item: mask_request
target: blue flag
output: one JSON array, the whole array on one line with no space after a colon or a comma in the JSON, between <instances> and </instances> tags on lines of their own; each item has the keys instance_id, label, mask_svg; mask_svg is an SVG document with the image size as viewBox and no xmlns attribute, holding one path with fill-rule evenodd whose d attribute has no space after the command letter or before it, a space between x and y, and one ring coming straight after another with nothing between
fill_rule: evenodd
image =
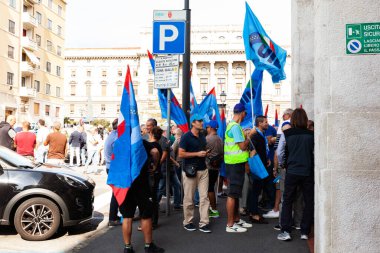
<instances>
[{"instance_id":1,"label":"blue flag","mask_svg":"<svg viewBox=\"0 0 380 253\"><path fill-rule=\"evenodd\" d=\"M190 110L191 114L196 110L197 110L198 105L196 99L193 89L191 80L190 82Z\"/></svg>"},{"instance_id":2,"label":"blue flag","mask_svg":"<svg viewBox=\"0 0 380 253\"><path fill-rule=\"evenodd\" d=\"M244 104L247 112L246 116L241 124L240 124L242 128L252 128L253 126L252 122L254 118L252 118L263 114L262 97L261 99L262 88L263 70L255 69L251 77L251 80L249 80L244 91L240 100L240 103ZM253 108L254 114L252 117L252 112L251 103L253 103ZM252 91L250 82L252 79ZM251 92L252 94L252 100L251 102Z\"/></svg>"},{"instance_id":3,"label":"blue flag","mask_svg":"<svg viewBox=\"0 0 380 253\"><path fill-rule=\"evenodd\" d=\"M243 32L243 36L245 48L246 56L247 60L252 60L256 68L256 69L267 70L271 74L273 83L277 83L282 80L286 79L286 75L284 71L284 68L286 61L287 52L272 41L265 31L261 25L259 21L252 11L247 2L246 3L246 11Z\"/></svg>"},{"instance_id":4,"label":"blue flag","mask_svg":"<svg viewBox=\"0 0 380 253\"><path fill-rule=\"evenodd\" d=\"M121 205L125 199L127 193L133 182L139 175L142 167L147 159L147 154L143 145L138 116L137 104L135 98L129 65L128 66L122 97L118 122L118 137L114 144L113 154L112 154L109 172L107 182L111 187L119 205Z\"/></svg>"},{"instance_id":5,"label":"blue flag","mask_svg":"<svg viewBox=\"0 0 380 253\"><path fill-rule=\"evenodd\" d=\"M198 107L197 113L200 115L204 117L204 125L207 123L212 120L216 120L218 123L218 131L217 129L218 136L222 137L223 135L222 123L219 111L216 97L215 88L212 88L211 90Z\"/></svg>"}]
</instances>

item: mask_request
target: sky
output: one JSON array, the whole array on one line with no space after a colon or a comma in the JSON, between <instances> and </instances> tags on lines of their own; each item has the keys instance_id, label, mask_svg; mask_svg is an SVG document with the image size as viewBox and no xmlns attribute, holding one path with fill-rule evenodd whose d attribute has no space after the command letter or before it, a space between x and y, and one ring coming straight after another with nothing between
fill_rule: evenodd
<instances>
[{"instance_id":1,"label":"sky","mask_svg":"<svg viewBox=\"0 0 380 253\"><path fill-rule=\"evenodd\" d=\"M135 46L139 46L140 40L139 33L142 27L151 27L153 20L153 10L180 10L184 8L184 0L68 0L66 12L66 48L115 48ZM245 10L245 0L189 0L191 12L191 25L241 25L243 29ZM268 34L275 43L282 45L290 45L291 32L290 31L290 23L291 7L290 0L247 0L249 5L264 27L270 27L271 31L266 30Z\"/></svg>"}]
</instances>

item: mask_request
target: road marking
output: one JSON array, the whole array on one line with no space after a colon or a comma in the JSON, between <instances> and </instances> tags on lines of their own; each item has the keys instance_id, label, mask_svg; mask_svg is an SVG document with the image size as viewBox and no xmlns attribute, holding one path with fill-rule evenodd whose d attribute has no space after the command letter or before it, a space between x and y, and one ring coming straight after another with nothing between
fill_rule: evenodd
<instances>
[{"instance_id":1,"label":"road marking","mask_svg":"<svg viewBox=\"0 0 380 253\"><path fill-rule=\"evenodd\" d=\"M110 190L106 192L101 194L102 195L95 196L94 205L94 211L98 211L105 206L109 205L112 194L112 191Z\"/></svg>"}]
</instances>

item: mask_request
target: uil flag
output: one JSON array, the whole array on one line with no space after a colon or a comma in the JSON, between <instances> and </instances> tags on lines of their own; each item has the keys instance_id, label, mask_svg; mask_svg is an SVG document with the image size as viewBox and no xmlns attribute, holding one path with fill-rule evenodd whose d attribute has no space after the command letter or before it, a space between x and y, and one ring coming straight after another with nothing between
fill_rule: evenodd
<instances>
[{"instance_id":1,"label":"uil flag","mask_svg":"<svg viewBox=\"0 0 380 253\"><path fill-rule=\"evenodd\" d=\"M267 103L265 111L264 116L267 117L269 105Z\"/></svg>"},{"instance_id":2,"label":"uil flag","mask_svg":"<svg viewBox=\"0 0 380 253\"><path fill-rule=\"evenodd\" d=\"M274 126L278 127L279 126L278 113L276 108L275 113L275 119Z\"/></svg>"},{"instance_id":3,"label":"uil flag","mask_svg":"<svg viewBox=\"0 0 380 253\"><path fill-rule=\"evenodd\" d=\"M243 36L245 48L246 56L247 60L252 60L254 64L257 69L266 70L271 74L273 83L277 83L282 80L286 79L286 75L284 71L284 68L286 61L287 52L272 41L265 31L261 25L259 21L252 11L247 2L246 3L246 10L244 26L243 31Z\"/></svg>"},{"instance_id":4,"label":"uil flag","mask_svg":"<svg viewBox=\"0 0 380 253\"><path fill-rule=\"evenodd\" d=\"M220 129L221 133L221 135L219 135L219 130L218 133L219 137L223 140L223 144L224 143L226 127L226 122L224 109L223 107L221 114L221 125L220 125L218 130ZM226 176L226 169L225 164L226 163L222 162L220 170L220 175L224 177Z\"/></svg>"},{"instance_id":5,"label":"uil flag","mask_svg":"<svg viewBox=\"0 0 380 253\"><path fill-rule=\"evenodd\" d=\"M171 115L171 119L176 123L178 128L179 128L185 133L189 130L186 117L180 105L173 92L171 90L170 94L171 104L170 103ZM158 95L162 118L167 118L167 90L165 89L158 89ZM147 51L148 55L153 72L155 72L155 62L152 55L148 49Z\"/></svg>"},{"instance_id":6,"label":"uil flag","mask_svg":"<svg viewBox=\"0 0 380 253\"><path fill-rule=\"evenodd\" d=\"M195 110L197 110L198 105L196 99L193 89L191 80L190 82L190 109L191 113Z\"/></svg>"},{"instance_id":7,"label":"uil flag","mask_svg":"<svg viewBox=\"0 0 380 253\"><path fill-rule=\"evenodd\" d=\"M127 193L133 182L139 175L142 167L147 159L147 154L143 145L138 117L138 113L129 66L128 66L122 97L118 122L118 137L114 144L113 152L107 182L111 187L119 205L121 205L127 196Z\"/></svg>"},{"instance_id":8,"label":"uil flag","mask_svg":"<svg viewBox=\"0 0 380 253\"><path fill-rule=\"evenodd\" d=\"M255 69L251 77L251 80L249 80L240 100L240 103L244 104L246 109L246 117L245 117L243 122L240 124L243 129L246 128L252 128L253 124L253 116L256 116L263 115L263 111L261 95L262 85L263 74L263 70ZM253 108L254 114L252 117L252 110L251 108L253 102ZM250 81L252 80L252 91L251 88ZM252 92L252 97L253 101L251 101L251 94Z\"/></svg>"},{"instance_id":9,"label":"uil flag","mask_svg":"<svg viewBox=\"0 0 380 253\"><path fill-rule=\"evenodd\" d=\"M215 88L212 88L211 90L198 107L198 111L197 109L198 114L204 117L204 122L206 123L210 121L211 120L215 120L218 122L218 126L222 126L222 123L217 103ZM223 135L223 131L221 127L218 127L217 133L221 138Z\"/></svg>"}]
</instances>

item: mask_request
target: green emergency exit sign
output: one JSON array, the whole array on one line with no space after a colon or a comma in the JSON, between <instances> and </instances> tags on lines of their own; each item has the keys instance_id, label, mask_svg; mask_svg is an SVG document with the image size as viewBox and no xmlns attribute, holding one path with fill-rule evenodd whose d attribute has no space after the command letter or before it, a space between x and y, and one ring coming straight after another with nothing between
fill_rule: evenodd
<instances>
[{"instance_id":1,"label":"green emergency exit sign","mask_svg":"<svg viewBox=\"0 0 380 253\"><path fill-rule=\"evenodd\" d=\"M380 54L380 23L362 23L358 24L346 24L346 54Z\"/></svg>"}]
</instances>

